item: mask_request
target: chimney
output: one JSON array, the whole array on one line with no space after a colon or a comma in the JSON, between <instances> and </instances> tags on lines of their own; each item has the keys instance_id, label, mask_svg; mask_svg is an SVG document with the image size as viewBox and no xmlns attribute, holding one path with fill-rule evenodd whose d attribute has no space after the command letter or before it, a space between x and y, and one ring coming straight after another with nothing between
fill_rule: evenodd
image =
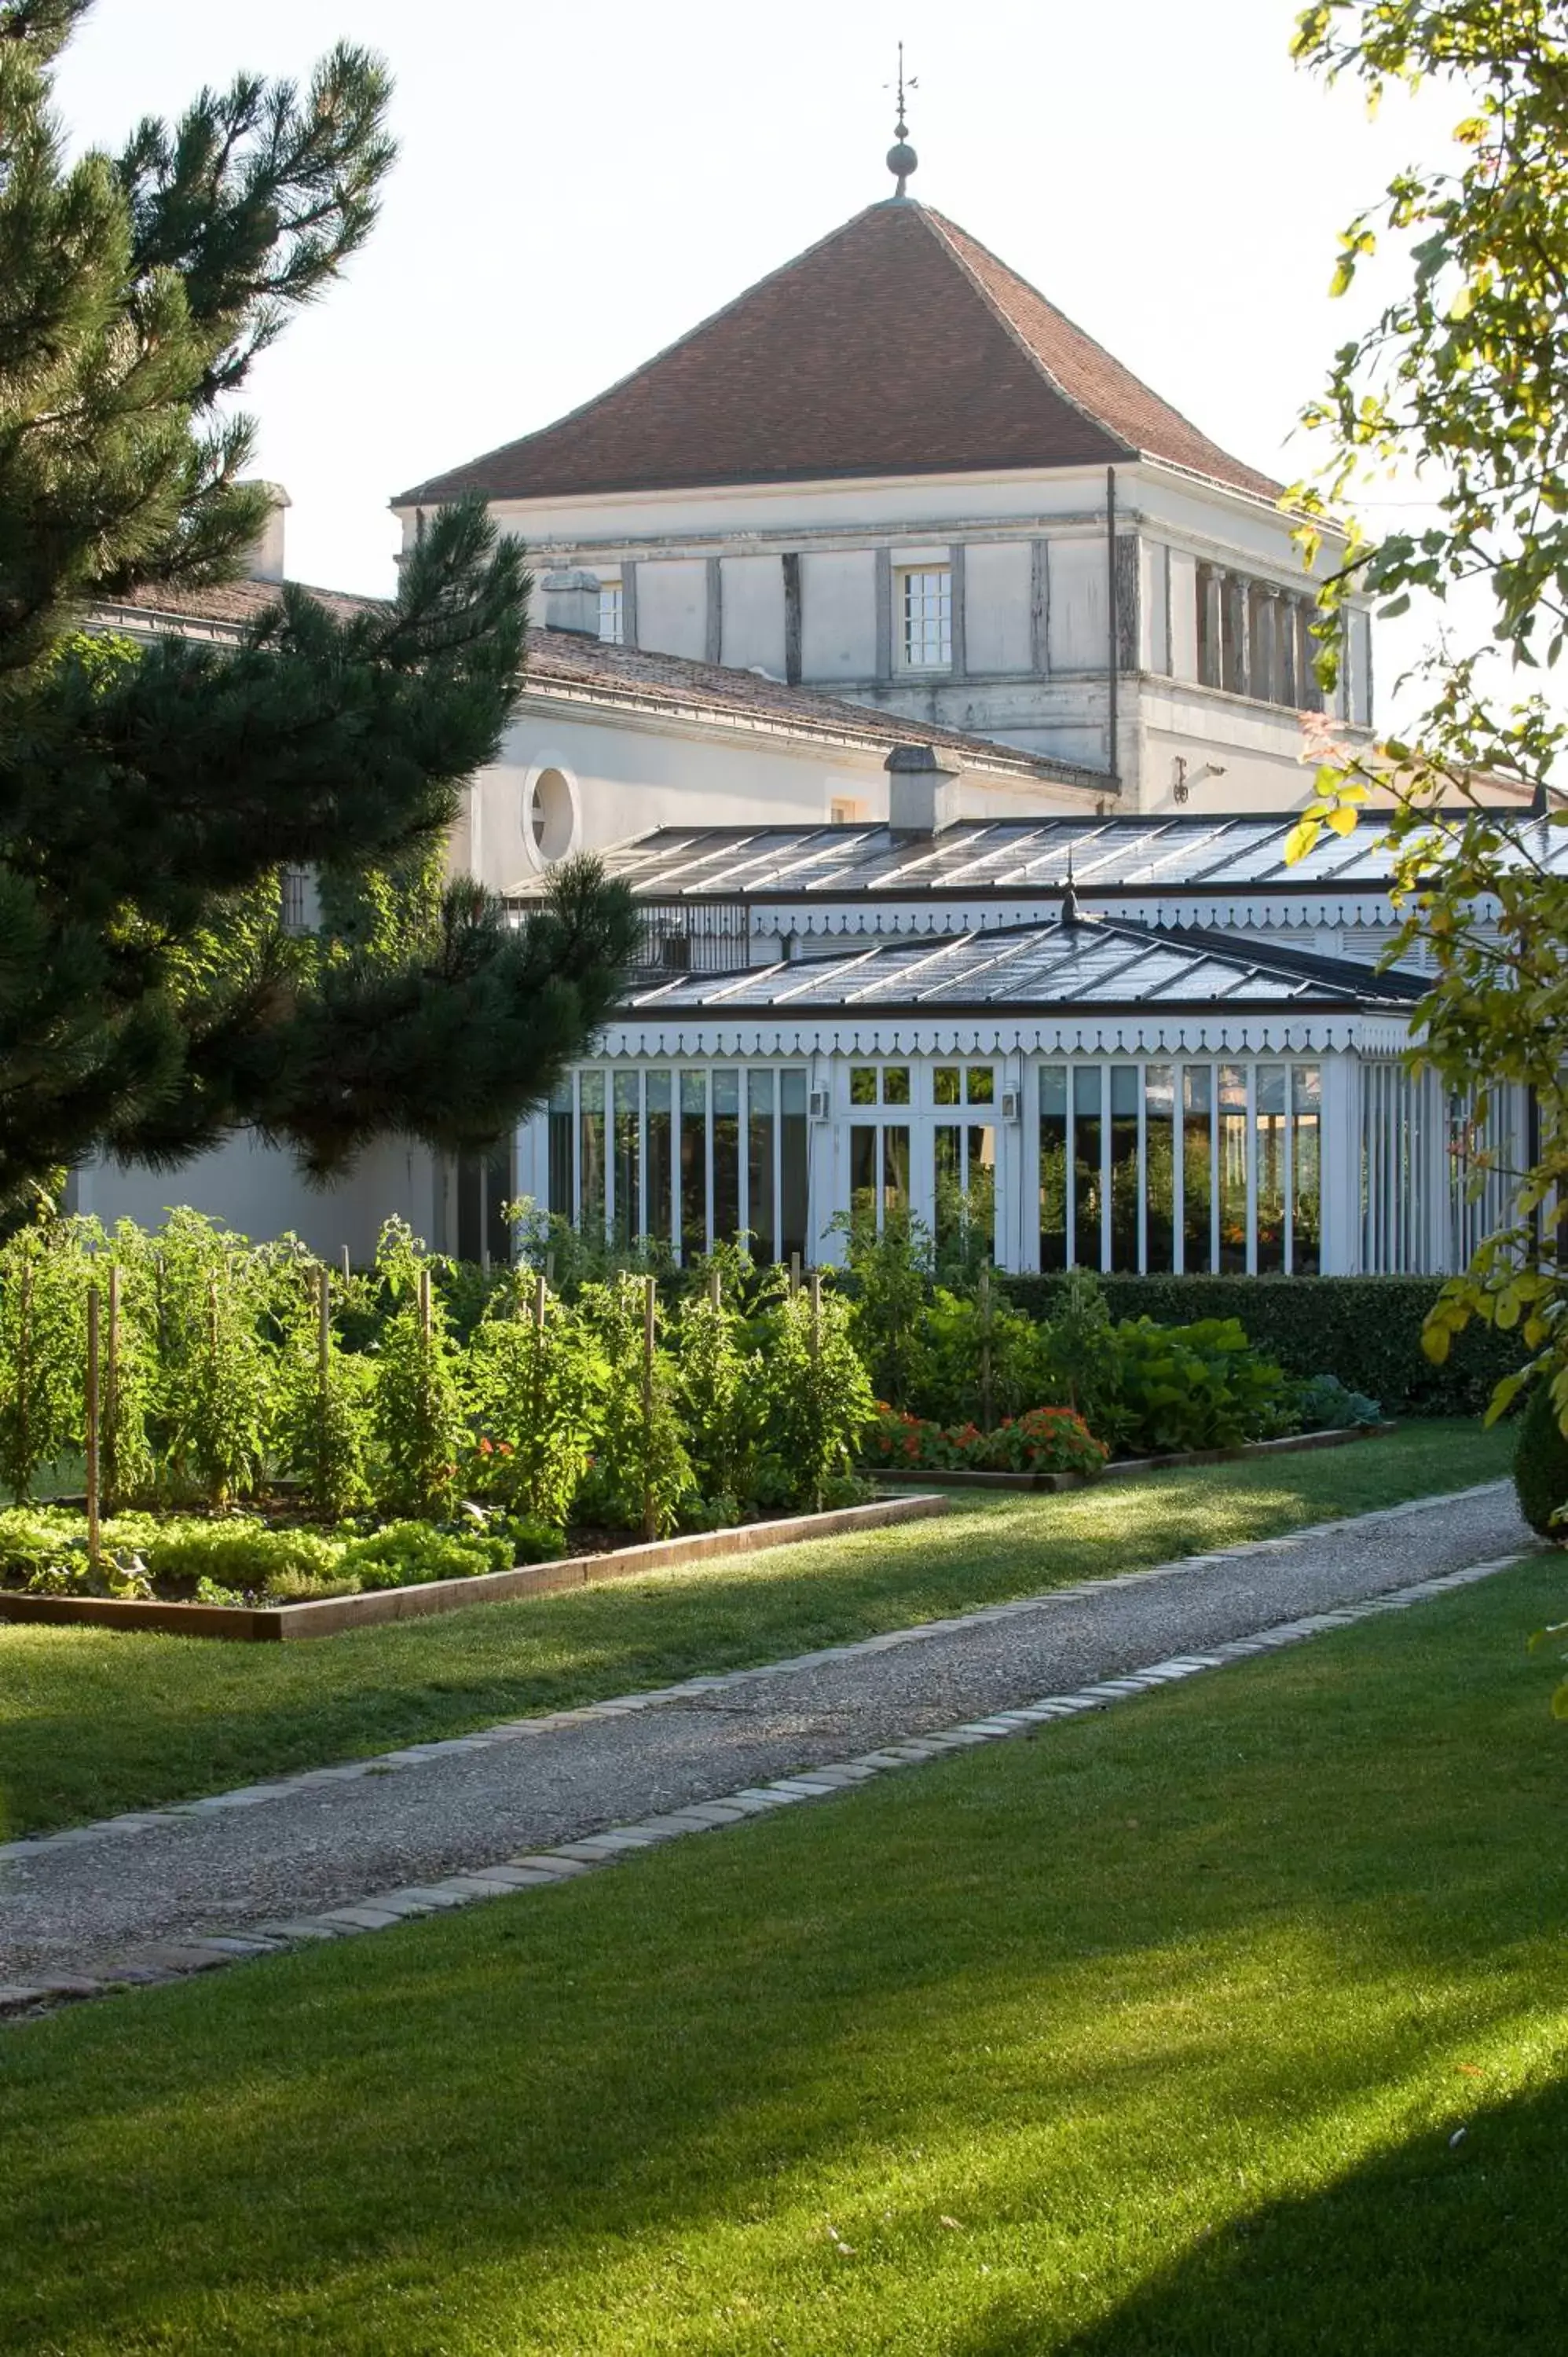
<instances>
[{"instance_id":1,"label":"chimney","mask_svg":"<svg viewBox=\"0 0 1568 2357\"><path fill-rule=\"evenodd\" d=\"M598 639L600 634L600 587L597 576L581 568L553 572L545 576L542 584L545 600L545 625L550 630Z\"/></svg>"},{"instance_id":2,"label":"chimney","mask_svg":"<svg viewBox=\"0 0 1568 2357\"><path fill-rule=\"evenodd\" d=\"M258 582L282 584L285 578L285 513L292 502L283 485L252 479L240 487L266 491L271 503L266 522L245 559L245 577Z\"/></svg>"},{"instance_id":3,"label":"chimney","mask_svg":"<svg viewBox=\"0 0 1568 2357\"><path fill-rule=\"evenodd\" d=\"M889 779L889 827L896 833L931 836L952 825L959 816L958 802L959 772L942 769L930 744L896 746L884 765Z\"/></svg>"}]
</instances>

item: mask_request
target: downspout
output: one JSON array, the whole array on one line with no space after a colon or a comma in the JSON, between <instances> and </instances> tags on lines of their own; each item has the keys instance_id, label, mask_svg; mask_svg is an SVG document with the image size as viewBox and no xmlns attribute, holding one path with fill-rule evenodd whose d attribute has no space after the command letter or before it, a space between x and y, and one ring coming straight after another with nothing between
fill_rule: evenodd
<instances>
[{"instance_id":1,"label":"downspout","mask_svg":"<svg viewBox=\"0 0 1568 2357\"><path fill-rule=\"evenodd\" d=\"M1108 655L1109 709L1108 730L1109 770L1112 780L1119 783L1119 617L1116 499L1116 472L1113 465L1107 468Z\"/></svg>"}]
</instances>

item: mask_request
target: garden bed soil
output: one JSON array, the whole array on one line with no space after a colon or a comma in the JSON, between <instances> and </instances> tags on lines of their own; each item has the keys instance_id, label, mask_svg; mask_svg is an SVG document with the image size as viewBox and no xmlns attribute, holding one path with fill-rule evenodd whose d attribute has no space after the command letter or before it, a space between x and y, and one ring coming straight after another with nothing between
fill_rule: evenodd
<instances>
[{"instance_id":1,"label":"garden bed soil","mask_svg":"<svg viewBox=\"0 0 1568 2357\"><path fill-rule=\"evenodd\" d=\"M905 1471L878 1468L874 1478L885 1487L945 1491L961 1489L999 1491L1062 1491L1140 1477L1152 1472L1226 1463L1277 1454L1319 1450L1386 1437L1398 1429L1394 1422L1237 1445L1230 1448L1162 1455L1110 1462L1101 1472L1090 1475L1072 1472L993 1472L964 1469Z\"/></svg>"},{"instance_id":2,"label":"garden bed soil","mask_svg":"<svg viewBox=\"0 0 1568 2357\"><path fill-rule=\"evenodd\" d=\"M912 1521L949 1511L945 1498L914 1493L823 1512L746 1524L475 1576L289 1605L241 1607L33 1595L0 1591L0 1620L156 1631L242 1642L292 1641L568 1588Z\"/></svg>"}]
</instances>

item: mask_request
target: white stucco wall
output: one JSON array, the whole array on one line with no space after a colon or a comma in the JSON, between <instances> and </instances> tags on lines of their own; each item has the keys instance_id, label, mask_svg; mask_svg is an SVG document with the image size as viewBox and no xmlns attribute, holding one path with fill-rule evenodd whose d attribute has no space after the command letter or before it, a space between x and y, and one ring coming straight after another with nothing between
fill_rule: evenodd
<instances>
[{"instance_id":1,"label":"white stucco wall","mask_svg":"<svg viewBox=\"0 0 1568 2357\"><path fill-rule=\"evenodd\" d=\"M705 562L690 560L639 563L636 578L638 643L650 651L702 661L706 651L707 592Z\"/></svg>"},{"instance_id":2,"label":"white stucco wall","mask_svg":"<svg viewBox=\"0 0 1568 2357\"><path fill-rule=\"evenodd\" d=\"M439 1168L426 1148L408 1141L385 1141L366 1153L348 1179L328 1189L307 1185L288 1154L246 1134L171 1172L94 1163L76 1174L75 1208L111 1225L124 1217L149 1230L159 1227L172 1206L189 1206L258 1241L293 1232L323 1258L337 1260L346 1245L356 1266L371 1259L378 1232L386 1217L400 1215L433 1245L444 1244Z\"/></svg>"},{"instance_id":3,"label":"white stucco wall","mask_svg":"<svg viewBox=\"0 0 1568 2357\"><path fill-rule=\"evenodd\" d=\"M822 684L869 678L876 670L875 556L869 552L807 554L801 559L801 673L805 683Z\"/></svg>"},{"instance_id":4,"label":"white stucco wall","mask_svg":"<svg viewBox=\"0 0 1568 2357\"><path fill-rule=\"evenodd\" d=\"M785 677L785 605L782 567L776 555L723 558L721 565L721 659L725 665L740 668L758 667L776 678Z\"/></svg>"},{"instance_id":5,"label":"white stucco wall","mask_svg":"<svg viewBox=\"0 0 1568 2357\"><path fill-rule=\"evenodd\" d=\"M976 543L966 548L964 572L966 666L973 673L1029 673L1035 667L1032 619L1033 544L1023 542Z\"/></svg>"}]
</instances>

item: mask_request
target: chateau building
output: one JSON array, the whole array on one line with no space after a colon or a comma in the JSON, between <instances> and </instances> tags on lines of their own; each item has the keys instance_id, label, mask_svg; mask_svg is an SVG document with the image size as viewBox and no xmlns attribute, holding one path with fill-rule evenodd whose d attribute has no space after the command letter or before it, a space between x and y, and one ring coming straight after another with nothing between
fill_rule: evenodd
<instances>
[{"instance_id":1,"label":"chateau building","mask_svg":"<svg viewBox=\"0 0 1568 2357\"><path fill-rule=\"evenodd\" d=\"M563 585L584 581L605 639L639 651L739 668L1076 764L1098 776L1108 806L1130 811L1281 809L1306 799L1300 715L1317 708L1312 595L1275 481L1218 447L955 223L901 195L872 206L609 390L559 422L413 488L394 502L407 542L443 500L477 491ZM1348 616L1337 714L1352 738L1371 727L1370 621L1359 606Z\"/></svg>"},{"instance_id":2,"label":"chateau building","mask_svg":"<svg viewBox=\"0 0 1568 2357\"><path fill-rule=\"evenodd\" d=\"M1487 1137L1403 1061L1422 974L1380 964L1395 934L1386 862L1365 834L1286 866L1290 815L1312 791L1303 737L1317 707L1312 598L1273 481L1218 447L960 228L904 193L914 156L896 148L897 188L571 416L415 487L394 502L409 543L442 501L479 491L542 576L523 690L498 761L472 783L450 858L526 910L569 853L598 850L642 903L641 971L596 1049L489 1160L452 1166L389 1142L328 1195L305 1190L283 1157L244 1138L178 1175L178 1196L257 1233L294 1227L319 1249L367 1256L381 1219L398 1211L439 1247L482 1258L508 1249L505 1203L526 1196L586 1231L691 1257L738 1233L763 1257L836 1258L848 1213L908 1209L940 1239L961 1224L1005 1267L1298 1274L1457 1267L1495 1208L1468 1188L1477 1150L1507 1144L1525 1112L1505 1100ZM282 503L251 582L100 618L117 627L236 635L283 577ZM1369 615L1350 608L1332 722L1351 744L1370 742L1373 673ZM82 1208L156 1220L172 1182L100 1168L79 1174ZM286 883L290 921L313 921L309 878Z\"/></svg>"}]
</instances>

